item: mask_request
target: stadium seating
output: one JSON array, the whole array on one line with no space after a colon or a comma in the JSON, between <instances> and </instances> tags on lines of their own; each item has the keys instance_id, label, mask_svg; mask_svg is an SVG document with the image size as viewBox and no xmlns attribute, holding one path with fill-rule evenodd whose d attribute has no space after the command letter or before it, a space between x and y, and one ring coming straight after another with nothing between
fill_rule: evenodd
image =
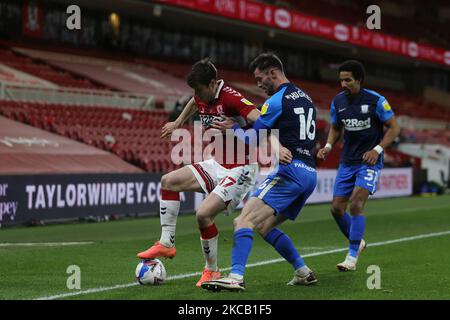
<instances>
[{"instance_id":1,"label":"stadium seating","mask_svg":"<svg viewBox=\"0 0 450 320\"><path fill-rule=\"evenodd\" d=\"M46 80L60 86L65 87L88 89L109 89L102 85L95 83L88 79L83 77L74 75L66 70L58 69L42 61L38 61L26 56L18 54L9 49L0 48L0 62L13 68Z\"/></svg>"},{"instance_id":2,"label":"stadium seating","mask_svg":"<svg viewBox=\"0 0 450 320\"><path fill-rule=\"evenodd\" d=\"M0 113L9 118L49 131L57 133L70 138L114 153L128 162L152 172L166 172L176 167L170 160L170 155L172 144L169 140L161 140L159 136L161 128L168 118L168 112L161 110L148 111L131 109L91 106L77 106L35 103L24 103L2 100L0 104Z\"/></svg>"},{"instance_id":3,"label":"stadium seating","mask_svg":"<svg viewBox=\"0 0 450 320\"><path fill-rule=\"evenodd\" d=\"M401 138L402 142L410 143L431 144L439 144L444 145L450 147L450 130L440 129L431 129L419 130L403 129L401 134Z\"/></svg>"},{"instance_id":4,"label":"stadium seating","mask_svg":"<svg viewBox=\"0 0 450 320\"><path fill-rule=\"evenodd\" d=\"M170 154L173 143L159 138L161 128L168 119L168 111L160 110L145 111L132 109L92 106L78 106L43 103L19 102L4 100L0 102L0 113L12 119L29 124L114 153L125 160L150 172L167 172L180 166L172 164ZM87 79L78 79L69 72L57 70L49 65L15 53L11 50L0 49L0 58L3 63L21 70L64 86L95 89L108 89L97 85ZM373 88L383 94L389 101L397 115L405 115L415 118L424 118L450 121L450 109L427 101L423 98L392 90ZM260 105L266 98L264 92L256 87L251 72L232 70L220 68L219 77L224 79L256 104ZM291 78L291 80L310 95L318 108L327 111L332 98L340 89L338 82L321 82ZM137 62L176 77L159 77L158 80L168 88L174 87L174 81L184 79L192 65L185 63L171 62L140 58ZM419 142L449 144L449 131L438 132L417 132L415 139ZM339 147L337 147L325 162L318 163L322 168L335 168L339 160ZM318 145L324 145L326 137L327 123L317 124L318 132ZM164 101L159 101L158 105L163 105Z\"/></svg>"},{"instance_id":5,"label":"stadium seating","mask_svg":"<svg viewBox=\"0 0 450 320\"><path fill-rule=\"evenodd\" d=\"M382 88L370 88L381 93L386 97L397 115L405 115L417 118L425 118L450 121L450 108L433 103L426 100L422 97L416 97L404 92ZM290 80L306 91L311 97L318 108L328 110L330 102L335 95L341 90L337 82L322 82L291 78ZM233 85L247 97L258 104L264 101L266 97L263 91L256 88L253 77L249 72L224 69L219 69L219 77L225 79L229 84ZM169 62L140 60L140 62L150 64L152 67L179 77L185 77L191 66L187 64Z\"/></svg>"}]
</instances>

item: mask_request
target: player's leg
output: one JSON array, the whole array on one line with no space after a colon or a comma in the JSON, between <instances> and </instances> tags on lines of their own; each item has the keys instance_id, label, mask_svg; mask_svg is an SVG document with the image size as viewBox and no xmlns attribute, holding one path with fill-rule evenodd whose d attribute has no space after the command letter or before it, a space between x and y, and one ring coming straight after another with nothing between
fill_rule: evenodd
<instances>
[{"instance_id":1,"label":"player's leg","mask_svg":"<svg viewBox=\"0 0 450 320\"><path fill-rule=\"evenodd\" d=\"M288 262L294 267L294 278L286 284L290 285L310 285L318 282L314 272L307 266L302 257L289 236L276 227L284 222L287 218L281 214L279 215L270 217L261 224L256 227L256 229L266 242L273 246L278 253Z\"/></svg>"},{"instance_id":2,"label":"player's leg","mask_svg":"<svg viewBox=\"0 0 450 320\"><path fill-rule=\"evenodd\" d=\"M356 265L359 255L366 246L363 236L365 231L365 221L364 210L365 204L370 194L374 194L377 189L378 179L381 169L378 165L372 166L362 165L358 170L356 176L355 186L350 199L351 203L350 207L351 221L351 225L349 235L349 251L344 262L337 265L338 269L341 271L356 270Z\"/></svg>"},{"instance_id":3,"label":"player's leg","mask_svg":"<svg viewBox=\"0 0 450 320\"><path fill-rule=\"evenodd\" d=\"M363 213L365 203L367 200L369 195L369 191L363 188L356 186L352 194L351 199L350 211L351 217L351 225L349 235L349 250L345 260L341 263L336 266L341 271L352 271L356 270L356 266L359 255L366 245L363 239L365 228L365 217Z\"/></svg>"},{"instance_id":4,"label":"player's leg","mask_svg":"<svg viewBox=\"0 0 450 320\"><path fill-rule=\"evenodd\" d=\"M357 171L357 167L340 164L336 177L333 194L333 198L331 208L331 213L341 231L348 240L349 236L351 224L351 216L347 211L347 207L349 199L351 195L355 184Z\"/></svg>"},{"instance_id":5,"label":"player's leg","mask_svg":"<svg viewBox=\"0 0 450 320\"><path fill-rule=\"evenodd\" d=\"M288 215L278 215L279 212L291 213L286 210L297 197L302 190L299 190L299 185L285 176L270 175L258 188L245 206L241 213L234 221L235 230L232 254L232 269L231 276L237 279L242 279L244 275L246 262L250 253L253 242L253 229L258 225L259 232L267 236L272 229L284 221L288 218L295 218L299 210L295 212L293 217ZM283 237L282 241L277 248L275 237L285 235L280 232L275 231L276 235L273 233L269 236L271 245L280 250L280 254L295 263L300 261L294 261L299 255L289 238Z\"/></svg>"},{"instance_id":6,"label":"player's leg","mask_svg":"<svg viewBox=\"0 0 450 320\"><path fill-rule=\"evenodd\" d=\"M274 214L274 210L258 198L252 197L245 205L241 213L234 221L234 226L235 230L233 238L232 259L232 267L230 275L225 278L221 278L217 280L207 281L202 284L202 288L213 291L220 291L224 289L232 291L245 291L244 277L245 267L253 245L253 227Z\"/></svg>"},{"instance_id":7,"label":"player's leg","mask_svg":"<svg viewBox=\"0 0 450 320\"><path fill-rule=\"evenodd\" d=\"M231 276L237 279L243 279L248 258L253 245L253 230L255 226L260 225L266 220L274 216L275 210L264 202L264 201L256 197L252 197L247 203L238 217L234 219L234 237L232 253L232 269L230 275ZM283 216L276 219L280 223L285 220Z\"/></svg>"},{"instance_id":8,"label":"player's leg","mask_svg":"<svg viewBox=\"0 0 450 320\"><path fill-rule=\"evenodd\" d=\"M195 286L200 287L203 282L220 278L220 273L217 262L218 244L219 233L214 221L215 216L220 212L226 209L226 204L216 193L210 193L207 197L201 204L196 213L197 222L201 233L200 240L202 252L205 259L205 266L200 279Z\"/></svg>"},{"instance_id":9,"label":"player's leg","mask_svg":"<svg viewBox=\"0 0 450 320\"><path fill-rule=\"evenodd\" d=\"M220 275L217 264L218 240L219 235L216 227L214 223L215 216L220 212L226 209L229 213L233 211L253 185L256 179L256 175L258 170L258 166L252 164L238 167L231 169L226 169L216 162L212 162L210 171L213 172L213 177L219 182L211 193L205 200L197 211L197 220L200 231L200 242L206 266L201 277L196 286L201 286L202 282L218 278Z\"/></svg>"},{"instance_id":10,"label":"player's leg","mask_svg":"<svg viewBox=\"0 0 450 320\"><path fill-rule=\"evenodd\" d=\"M228 212L232 212L252 186L255 180L258 167L255 165L248 165L227 170L218 164L214 162L214 178L220 179L219 183L201 205L197 211L196 215L201 235L200 239L202 251L205 258L205 267L201 279L197 282L197 286L201 286L203 282L215 279L221 276L217 264L218 240L219 235L214 220L215 216L220 212L226 209Z\"/></svg>"},{"instance_id":11,"label":"player's leg","mask_svg":"<svg viewBox=\"0 0 450 320\"><path fill-rule=\"evenodd\" d=\"M365 230L365 224L364 207L367 200L370 194L369 191L363 188L356 186L351 197L350 211L352 222L350 230L349 238L350 242L349 249L349 255L356 258L358 257L358 253L360 246Z\"/></svg>"},{"instance_id":12,"label":"player's leg","mask_svg":"<svg viewBox=\"0 0 450 320\"><path fill-rule=\"evenodd\" d=\"M304 172L301 176L301 185L296 184L296 187L289 189L294 195L299 195L290 202L292 203L279 214L269 217L256 227L256 228L266 241L274 247L276 251L292 265L294 269L294 277L287 285L309 285L317 282L314 272L307 266L291 239L284 233L276 227L287 219L295 220L298 215L304 206L308 198L314 190L316 185L316 173ZM279 188L275 187L273 191L279 193L283 192L283 187ZM266 201L271 201L271 199L266 198Z\"/></svg>"},{"instance_id":13,"label":"player's leg","mask_svg":"<svg viewBox=\"0 0 450 320\"><path fill-rule=\"evenodd\" d=\"M341 231L348 240L349 236L351 224L351 215L347 212L347 208L349 197L343 196L333 196L331 207L331 213Z\"/></svg>"},{"instance_id":14,"label":"player's leg","mask_svg":"<svg viewBox=\"0 0 450 320\"><path fill-rule=\"evenodd\" d=\"M162 256L172 258L176 255L175 242L176 223L180 207L180 203L179 192L184 191L192 191L203 192L203 188L190 168L187 166L163 175L161 182L160 211L160 221L162 229L160 240L156 242L153 246L137 255L140 259L151 259Z\"/></svg>"}]
</instances>

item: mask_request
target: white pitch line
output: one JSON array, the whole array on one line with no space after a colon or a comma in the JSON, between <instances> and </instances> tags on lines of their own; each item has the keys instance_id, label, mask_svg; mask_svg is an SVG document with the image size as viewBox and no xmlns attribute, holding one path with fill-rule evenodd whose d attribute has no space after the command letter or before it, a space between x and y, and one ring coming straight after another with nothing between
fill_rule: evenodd
<instances>
[{"instance_id":1,"label":"white pitch line","mask_svg":"<svg viewBox=\"0 0 450 320\"><path fill-rule=\"evenodd\" d=\"M85 290L69 293L65 293L56 295L37 298L34 300L52 300L91 293L95 293L130 287L138 285L138 284L134 282L132 283L112 286L110 287L102 287ZM366 246L371 247L382 246L391 244L404 242L427 238L436 237L450 234L450 230L446 231L419 235L416 236L406 237L390 240L380 242L370 243ZM341 248L330 250L313 253L302 255L304 258L324 255L347 251L349 249L348 248ZM286 260L282 258L277 258L279 259L274 259L253 263L246 266L248 268L270 264L281 262ZM166 281L187 278L196 276L201 275L200 271L195 273L177 275L168 277ZM222 271L226 271L231 270L231 267L222 269Z\"/></svg>"},{"instance_id":2,"label":"white pitch line","mask_svg":"<svg viewBox=\"0 0 450 320\"><path fill-rule=\"evenodd\" d=\"M85 245L94 244L94 242L38 242L34 243L0 243L0 247L22 246L47 246L51 247L56 246L64 246L81 245Z\"/></svg>"}]
</instances>

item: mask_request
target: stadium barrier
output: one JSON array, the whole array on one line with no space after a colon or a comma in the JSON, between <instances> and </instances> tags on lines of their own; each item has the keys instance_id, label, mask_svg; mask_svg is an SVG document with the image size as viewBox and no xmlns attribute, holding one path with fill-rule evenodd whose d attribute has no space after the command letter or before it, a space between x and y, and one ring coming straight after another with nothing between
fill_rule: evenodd
<instances>
[{"instance_id":1,"label":"stadium barrier","mask_svg":"<svg viewBox=\"0 0 450 320\"><path fill-rule=\"evenodd\" d=\"M0 176L0 224L5 225L25 224L34 221L46 221L75 220L90 217L96 217L112 215L150 215L157 216L159 211L159 199L161 174L136 173L138 174L90 174L68 175L16 175ZM413 195L413 175L412 168L387 168L382 171L379 183L379 189L373 198L399 197ZM332 201L333 188L336 170L319 170L317 187L307 203L323 203ZM204 194L187 192L180 194L182 212L191 213L196 209L204 198ZM267 172L262 172L258 178L258 185L266 176ZM242 201L238 208L242 208Z\"/></svg>"},{"instance_id":2,"label":"stadium barrier","mask_svg":"<svg viewBox=\"0 0 450 320\"><path fill-rule=\"evenodd\" d=\"M379 179L378 190L372 198L383 198L409 196L413 194L413 168L386 168L382 170ZM318 170L317 181L317 185L315 190L306 203L328 203L332 202L334 182L336 176L337 170L331 169ZM197 208L204 199L205 195L197 193L195 197L195 208ZM262 171L258 177L256 187L266 178L268 172ZM245 201L244 201L237 207L241 209Z\"/></svg>"},{"instance_id":3,"label":"stadium barrier","mask_svg":"<svg viewBox=\"0 0 450 320\"><path fill-rule=\"evenodd\" d=\"M34 221L44 221L73 220L91 217L97 217L113 215L158 215L161 174L135 173L137 174L115 174L41 175L9 175L0 176L0 224L7 225L25 224ZM180 193L181 210L192 212L194 207L194 193Z\"/></svg>"},{"instance_id":4,"label":"stadium barrier","mask_svg":"<svg viewBox=\"0 0 450 320\"><path fill-rule=\"evenodd\" d=\"M381 171L378 183L378 190L372 198L378 198L399 197L412 195L413 191L413 168L386 168ZM318 177L316 189L306 203L312 203L331 202L333 194L333 188L337 170L318 170Z\"/></svg>"}]
</instances>

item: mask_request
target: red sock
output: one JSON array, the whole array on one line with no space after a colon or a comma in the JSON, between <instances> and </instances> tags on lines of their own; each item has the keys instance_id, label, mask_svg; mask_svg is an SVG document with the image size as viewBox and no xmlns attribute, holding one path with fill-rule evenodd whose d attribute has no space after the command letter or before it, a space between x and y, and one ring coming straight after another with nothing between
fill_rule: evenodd
<instances>
[{"instance_id":1,"label":"red sock","mask_svg":"<svg viewBox=\"0 0 450 320\"><path fill-rule=\"evenodd\" d=\"M205 240L213 238L218 235L218 230L215 224L213 222L213 224L203 229L199 227L199 229L201 234L201 238L204 240Z\"/></svg>"},{"instance_id":2,"label":"red sock","mask_svg":"<svg viewBox=\"0 0 450 320\"><path fill-rule=\"evenodd\" d=\"M164 189L161 189L161 200L177 201L181 201L180 200L179 192L176 192Z\"/></svg>"}]
</instances>

